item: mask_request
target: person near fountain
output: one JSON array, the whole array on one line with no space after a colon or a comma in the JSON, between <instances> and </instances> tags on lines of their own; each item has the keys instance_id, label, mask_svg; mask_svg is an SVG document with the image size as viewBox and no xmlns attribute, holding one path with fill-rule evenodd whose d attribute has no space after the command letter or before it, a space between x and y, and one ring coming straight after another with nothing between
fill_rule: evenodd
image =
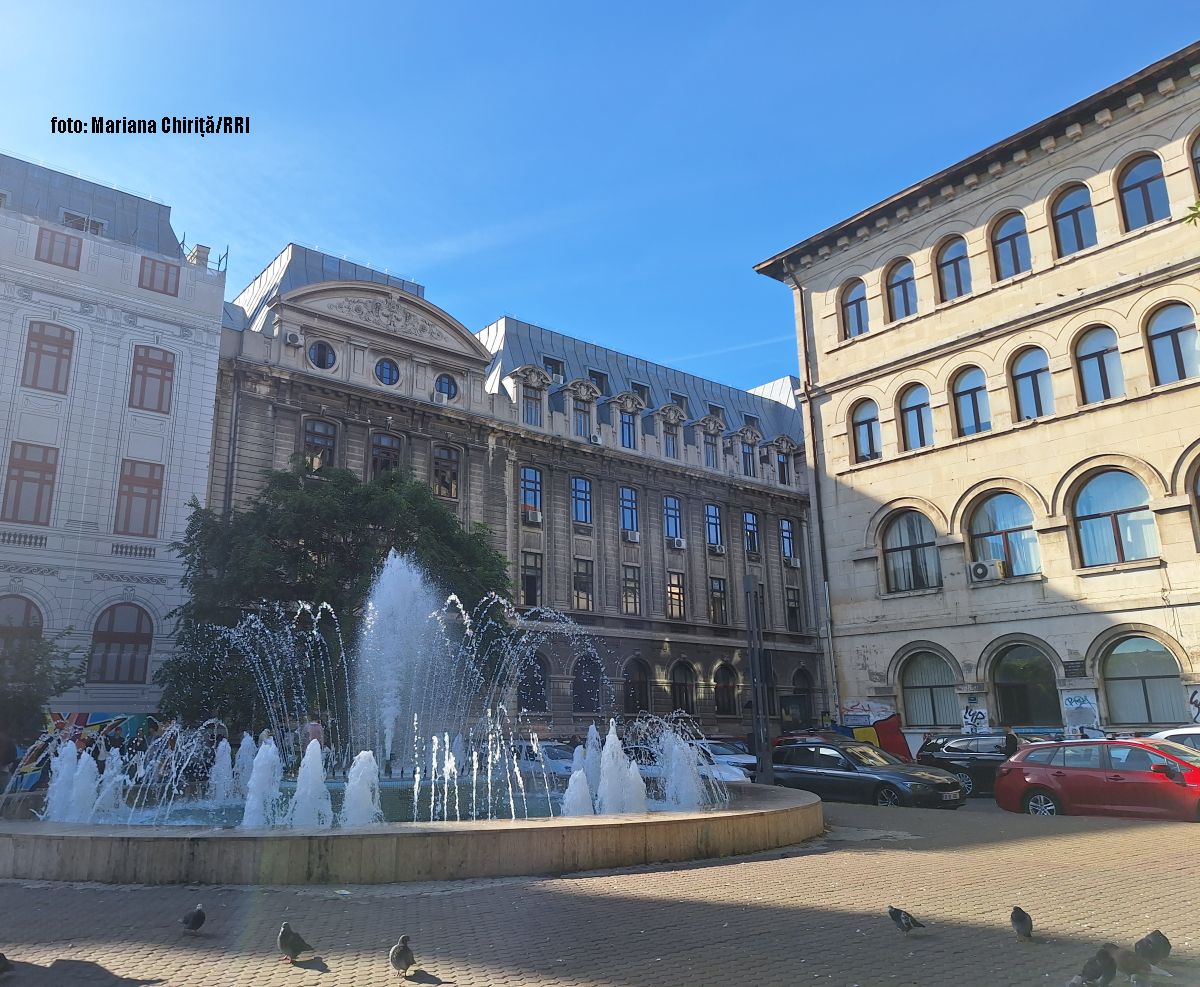
<instances>
[{"instance_id":1,"label":"person near fountain","mask_svg":"<svg viewBox=\"0 0 1200 987\"><path fill-rule=\"evenodd\" d=\"M317 714L310 711L307 722L302 729L301 737L302 745L306 748L308 743L314 740L318 741L322 748L326 747L325 740L325 732Z\"/></svg>"}]
</instances>

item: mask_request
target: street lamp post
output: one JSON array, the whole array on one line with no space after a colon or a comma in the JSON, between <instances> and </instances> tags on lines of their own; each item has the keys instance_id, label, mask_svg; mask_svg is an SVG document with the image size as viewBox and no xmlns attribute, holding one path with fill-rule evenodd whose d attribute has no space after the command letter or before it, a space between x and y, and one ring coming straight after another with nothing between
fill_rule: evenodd
<instances>
[{"instance_id":1,"label":"street lamp post","mask_svg":"<svg viewBox=\"0 0 1200 987\"><path fill-rule=\"evenodd\" d=\"M756 783L774 785L770 742L767 697L768 682L765 672L761 620L762 606L759 585L755 576L746 574L743 578L744 599L747 617L747 643L752 691L752 711L757 762Z\"/></svg>"}]
</instances>

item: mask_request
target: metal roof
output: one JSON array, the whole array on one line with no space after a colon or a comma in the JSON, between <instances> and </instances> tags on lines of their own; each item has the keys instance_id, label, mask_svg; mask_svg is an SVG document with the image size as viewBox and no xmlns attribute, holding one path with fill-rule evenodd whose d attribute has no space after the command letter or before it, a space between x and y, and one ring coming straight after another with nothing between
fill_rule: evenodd
<instances>
[{"instance_id":1,"label":"metal roof","mask_svg":"<svg viewBox=\"0 0 1200 987\"><path fill-rule=\"evenodd\" d=\"M4 208L22 215L62 226L64 212L70 212L102 224L102 230L94 235L150 253L182 258L181 246L170 222L170 207L142 197L0 153L0 191L4 196Z\"/></svg>"},{"instance_id":2,"label":"metal roof","mask_svg":"<svg viewBox=\"0 0 1200 987\"><path fill-rule=\"evenodd\" d=\"M709 415L709 404L722 407L726 426L732 430L745 426L747 415L757 419L765 439L785 434L798 442L802 441L801 420L790 388L785 383L796 378L784 378L750 392L722 384L505 316L476 334L485 347L496 356L487 375L494 382L525 365L543 366L545 356L563 362L565 380L587 378L591 369L608 375L609 395L632 390L634 382L649 386L651 394L650 408L658 408L670 403L672 393L687 397L689 421Z\"/></svg>"}]
</instances>

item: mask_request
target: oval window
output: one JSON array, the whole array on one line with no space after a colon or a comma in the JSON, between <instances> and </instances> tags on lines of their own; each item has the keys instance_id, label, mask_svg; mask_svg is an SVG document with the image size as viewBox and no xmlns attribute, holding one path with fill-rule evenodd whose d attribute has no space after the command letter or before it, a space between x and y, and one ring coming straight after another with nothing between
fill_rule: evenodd
<instances>
[{"instance_id":1,"label":"oval window","mask_svg":"<svg viewBox=\"0 0 1200 987\"><path fill-rule=\"evenodd\" d=\"M319 369L328 370L336 364L336 352L328 342L321 340L312 343L308 350L308 357L313 366Z\"/></svg>"},{"instance_id":2,"label":"oval window","mask_svg":"<svg viewBox=\"0 0 1200 987\"><path fill-rule=\"evenodd\" d=\"M377 378L382 384L390 386L394 385L398 382L400 373L398 365L394 360L387 358L382 358L377 363L375 367L375 374Z\"/></svg>"}]
</instances>

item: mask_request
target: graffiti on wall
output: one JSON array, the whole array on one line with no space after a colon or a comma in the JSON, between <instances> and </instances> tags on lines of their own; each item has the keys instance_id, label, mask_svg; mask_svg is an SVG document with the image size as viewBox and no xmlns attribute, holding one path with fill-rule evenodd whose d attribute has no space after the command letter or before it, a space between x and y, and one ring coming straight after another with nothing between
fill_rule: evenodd
<instances>
[{"instance_id":1,"label":"graffiti on wall","mask_svg":"<svg viewBox=\"0 0 1200 987\"><path fill-rule=\"evenodd\" d=\"M1200 690L1196 689L1192 689L1189 696L1188 703L1188 712L1193 723L1200 723Z\"/></svg>"},{"instance_id":2,"label":"graffiti on wall","mask_svg":"<svg viewBox=\"0 0 1200 987\"><path fill-rule=\"evenodd\" d=\"M962 724L964 733L983 733L989 730L989 718L986 706L975 702L969 702L964 707L962 717Z\"/></svg>"},{"instance_id":3,"label":"graffiti on wall","mask_svg":"<svg viewBox=\"0 0 1200 987\"><path fill-rule=\"evenodd\" d=\"M134 743L141 734L148 734L157 729L158 721L152 716L145 714L122 714L106 712L91 712L62 713L48 712L46 719L46 728L42 736L25 750L14 777L13 786L15 791L32 791L48 782L49 762L60 743L73 741L81 751L95 741L102 739L107 747Z\"/></svg>"},{"instance_id":4,"label":"graffiti on wall","mask_svg":"<svg viewBox=\"0 0 1200 987\"><path fill-rule=\"evenodd\" d=\"M911 751L900 729L900 718L892 705L873 700L855 699L842 704L842 724L854 738L872 743L904 760L911 760Z\"/></svg>"},{"instance_id":5,"label":"graffiti on wall","mask_svg":"<svg viewBox=\"0 0 1200 987\"><path fill-rule=\"evenodd\" d=\"M1064 724L1068 736L1090 736L1099 731L1100 719L1096 689L1075 689L1062 691L1062 704Z\"/></svg>"}]
</instances>

